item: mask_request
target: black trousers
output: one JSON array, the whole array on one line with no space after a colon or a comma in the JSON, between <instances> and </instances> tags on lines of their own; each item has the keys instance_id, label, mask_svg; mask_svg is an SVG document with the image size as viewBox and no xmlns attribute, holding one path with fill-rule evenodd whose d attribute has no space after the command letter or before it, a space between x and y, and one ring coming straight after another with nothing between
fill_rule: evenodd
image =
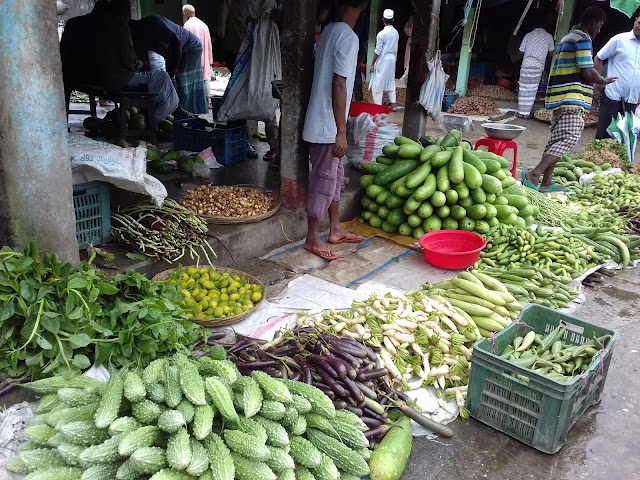
<instances>
[{"instance_id":1,"label":"black trousers","mask_svg":"<svg viewBox=\"0 0 640 480\"><path fill-rule=\"evenodd\" d=\"M607 97L606 94L602 94L596 134L596 139L605 139L610 138L607 129L611 123L612 118L617 118L618 113L630 112L634 113L638 105L625 102L621 100L612 100Z\"/></svg>"}]
</instances>

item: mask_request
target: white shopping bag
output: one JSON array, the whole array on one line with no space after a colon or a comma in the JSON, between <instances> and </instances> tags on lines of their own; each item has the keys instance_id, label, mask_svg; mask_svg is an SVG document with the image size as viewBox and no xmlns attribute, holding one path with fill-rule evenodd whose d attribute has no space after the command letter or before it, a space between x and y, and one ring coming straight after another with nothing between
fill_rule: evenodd
<instances>
[{"instance_id":1,"label":"white shopping bag","mask_svg":"<svg viewBox=\"0 0 640 480\"><path fill-rule=\"evenodd\" d=\"M233 71L225 92L223 102L219 109L217 117L218 121L258 120L269 121L274 118L278 102L272 95L272 80L282 80L282 73L279 29L271 19L271 12L276 6L276 0L261 0L255 20L250 22L248 30L234 66Z\"/></svg>"},{"instance_id":2,"label":"white shopping bag","mask_svg":"<svg viewBox=\"0 0 640 480\"><path fill-rule=\"evenodd\" d=\"M429 75L422 87L419 98L419 102L425 109L434 121L438 122L440 119L443 99L447 81L450 77L444 71L442 67L442 63L440 59L440 51L437 51L435 56L428 63Z\"/></svg>"},{"instance_id":3,"label":"white shopping bag","mask_svg":"<svg viewBox=\"0 0 640 480\"><path fill-rule=\"evenodd\" d=\"M623 115L619 113L617 119L613 117L611 123L607 130L607 131L617 142L626 146L627 150L627 160L629 164L633 164L634 160L635 150L639 132L640 132L640 118L629 112L627 112Z\"/></svg>"}]
</instances>

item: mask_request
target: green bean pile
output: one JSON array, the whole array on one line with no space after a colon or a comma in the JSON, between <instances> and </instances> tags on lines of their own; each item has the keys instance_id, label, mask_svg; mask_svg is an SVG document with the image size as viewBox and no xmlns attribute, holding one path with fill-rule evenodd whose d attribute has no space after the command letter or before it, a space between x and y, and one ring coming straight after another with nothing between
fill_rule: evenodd
<instances>
[{"instance_id":1,"label":"green bean pile","mask_svg":"<svg viewBox=\"0 0 640 480\"><path fill-rule=\"evenodd\" d=\"M566 278L568 283L596 265L605 263L606 257L597 251L595 247L587 244L577 236L570 236L565 233L538 229L534 231L507 225L500 225L489 232L486 236L488 243L475 267L479 268L500 267L508 269L513 269L523 267L535 267L536 271L548 270L558 276Z\"/></svg>"},{"instance_id":2,"label":"green bean pile","mask_svg":"<svg viewBox=\"0 0 640 480\"><path fill-rule=\"evenodd\" d=\"M151 258L173 262L180 260L185 254L189 253L190 258L200 260L199 249L204 255L208 263L212 264L208 252L212 253L215 258L217 256L208 241L208 227L206 223L192 212L171 199L167 199L161 207L151 204L142 204L125 209L116 214L112 214L112 234L122 245L131 250L145 255Z\"/></svg>"}]
</instances>

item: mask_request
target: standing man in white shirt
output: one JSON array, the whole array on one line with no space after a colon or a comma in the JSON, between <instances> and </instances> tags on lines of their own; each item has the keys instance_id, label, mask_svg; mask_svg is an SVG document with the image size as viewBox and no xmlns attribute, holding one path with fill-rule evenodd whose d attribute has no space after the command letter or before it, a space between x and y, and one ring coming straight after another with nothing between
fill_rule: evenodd
<instances>
[{"instance_id":1,"label":"standing man in white shirt","mask_svg":"<svg viewBox=\"0 0 640 480\"><path fill-rule=\"evenodd\" d=\"M302 136L309 145L310 159L312 166L309 181L309 189L306 210L308 218L308 231L304 248L326 261L336 260L337 256L331 250L319 237L319 223L328 210L330 219L330 233L328 239L328 244L358 243L364 240L361 236L352 234L341 228L339 216L340 196L344 175L343 158L347 152L347 141L346 130L348 110L353 91L359 45L358 38L353 29L360 15L367 8L368 0L339 0L333 22L323 30L316 45L313 83Z\"/></svg>"},{"instance_id":2,"label":"standing man in white shirt","mask_svg":"<svg viewBox=\"0 0 640 480\"><path fill-rule=\"evenodd\" d=\"M394 18L394 11L390 9L386 9L383 13L383 21L385 26L377 35L373 61L370 70L373 74L371 81L370 89L372 92L374 103L381 105L382 103L383 93L387 93L389 97L389 102L394 110L396 106L396 93L395 74L398 50L399 34L393 26Z\"/></svg>"},{"instance_id":3,"label":"standing man in white shirt","mask_svg":"<svg viewBox=\"0 0 640 480\"><path fill-rule=\"evenodd\" d=\"M529 118L537 95L541 78L545 68L546 61L552 54L555 48L553 36L541 25L537 25L532 31L526 34L521 43L519 50L523 55L523 59L520 71L519 87L518 94L518 117L523 118Z\"/></svg>"},{"instance_id":4,"label":"standing man in white shirt","mask_svg":"<svg viewBox=\"0 0 640 480\"><path fill-rule=\"evenodd\" d=\"M617 77L617 82L607 84L601 97L600 110L596 134L596 139L603 139L610 138L607 130L612 120L619 113L629 112L633 113L636 109L639 101L640 91L640 15L635 20L631 31L615 35L596 55L594 65L597 71L601 74L604 61L608 61L607 76L612 77Z\"/></svg>"}]
</instances>

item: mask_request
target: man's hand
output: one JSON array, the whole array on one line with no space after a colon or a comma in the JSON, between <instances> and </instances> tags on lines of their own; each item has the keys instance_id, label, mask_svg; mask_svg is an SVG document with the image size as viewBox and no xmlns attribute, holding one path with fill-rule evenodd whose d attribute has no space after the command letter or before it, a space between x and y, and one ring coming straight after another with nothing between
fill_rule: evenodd
<instances>
[{"instance_id":1,"label":"man's hand","mask_svg":"<svg viewBox=\"0 0 640 480\"><path fill-rule=\"evenodd\" d=\"M348 148L347 145L347 141L346 132L338 132L336 138L335 147L333 153L333 157L340 159L344 157L347 153Z\"/></svg>"},{"instance_id":2,"label":"man's hand","mask_svg":"<svg viewBox=\"0 0 640 480\"><path fill-rule=\"evenodd\" d=\"M370 68L370 72L374 72L375 68L375 65L372 65Z\"/></svg>"},{"instance_id":3,"label":"man's hand","mask_svg":"<svg viewBox=\"0 0 640 480\"><path fill-rule=\"evenodd\" d=\"M617 77L607 77L603 80L606 82L602 85L607 85L612 83L616 81L619 78Z\"/></svg>"}]
</instances>

